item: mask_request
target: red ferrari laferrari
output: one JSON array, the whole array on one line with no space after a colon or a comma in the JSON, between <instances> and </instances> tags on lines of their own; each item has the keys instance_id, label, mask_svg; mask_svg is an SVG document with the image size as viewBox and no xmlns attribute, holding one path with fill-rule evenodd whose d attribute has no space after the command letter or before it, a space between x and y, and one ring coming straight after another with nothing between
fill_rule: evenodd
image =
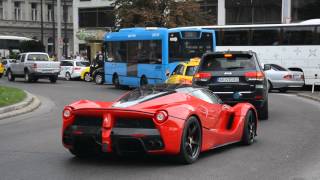
<instances>
[{"instance_id":1,"label":"red ferrari laferrari","mask_svg":"<svg viewBox=\"0 0 320 180\"><path fill-rule=\"evenodd\" d=\"M62 140L64 146L73 154L79 157L97 152L104 152L109 153L114 152L121 154L141 152L151 154L166 154L177 155L183 163L192 163L198 159L200 152L206 151L215 148L232 143L241 142L246 145L252 144L257 133L257 114L254 106L248 103L239 103L232 107L223 103L217 96L208 89L196 87L176 85L159 85L155 86L148 86L131 91L113 102L100 102L85 100L80 100L65 107L63 111L63 117Z\"/></svg>"}]
</instances>

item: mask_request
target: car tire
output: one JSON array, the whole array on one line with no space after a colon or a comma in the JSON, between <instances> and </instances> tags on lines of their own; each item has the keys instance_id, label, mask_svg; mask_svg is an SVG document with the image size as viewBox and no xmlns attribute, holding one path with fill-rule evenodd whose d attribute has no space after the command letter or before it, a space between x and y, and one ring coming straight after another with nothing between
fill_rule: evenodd
<instances>
[{"instance_id":1,"label":"car tire","mask_svg":"<svg viewBox=\"0 0 320 180\"><path fill-rule=\"evenodd\" d=\"M12 74L11 70L8 70L7 75L8 73L7 79L8 77L8 81L14 81L15 79L14 75Z\"/></svg>"},{"instance_id":2,"label":"car tire","mask_svg":"<svg viewBox=\"0 0 320 180\"><path fill-rule=\"evenodd\" d=\"M96 73L95 78L94 79L96 84L99 85L103 84L103 82L104 82L102 73Z\"/></svg>"},{"instance_id":3,"label":"car tire","mask_svg":"<svg viewBox=\"0 0 320 180\"><path fill-rule=\"evenodd\" d=\"M268 83L268 92L272 92L271 91L273 87L271 82L269 80Z\"/></svg>"},{"instance_id":4,"label":"car tire","mask_svg":"<svg viewBox=\"0 0 320 180\"><path fill-rule=\"evenodd\" d=\"M183 131L181 139L180 152L179 157L179 161L184 164L189 164L193 163L197 160L199 156L201 151L202 137L202 132L200 124L197 118L192 116L186 122Z\"/></svg>"},{"instance_id":5,"label":"car tire","mask_svg":"<svg viewBox=\"0 0 320 180\"><path fill-rule=\"evenodd\" d=\"M113 80L112 81L115 88L119 89L121 85L120 84L119 78L118 75L115 74L113 77Z\"/></svg>"},{"instance_id":6,"label":"car tire","mask_svg":"<svg viewBox=\"0 0 320 180\"><path fill-rule=\"evenodd\" d=\"M86 82L90 82L91 81L91 77L89 73L85 73L84 76L84 81Z\"/></svg>"},{"instance_id":7,"label":"car tire","mask_svg":"<svg viewBox=\"0 0 320 180\"><path fill-rule=\"evenodd\" d=\"M148 81L146 77L144 76L142 76L140 80L140 86L142 87L148 85Z\"/></svg>"},{"instance_id":8,"label":"car tire","mask_svg":"<svg viewBox=\"0 0 320 180\"><path fill-rule=\"evenodd\" d=\"M33 82L33 78L30 74L28 70L25 70L24 74L24 78L26 82Z\"/></svg>"},{"instance_id":9,"label":"car tire","mask_svg":"<svg viewBox=\"0 0 320 180\"><path fill-rule=\"evenodd\" d=\"M82 151L80 151L76 149L69 149L69 152L78 158L84 158L92 156L94 154L92 152Z\"/></svg>"},{"instance_id":10,"label":"car tire","mask_svg":"<svg viewBox=\"0 0 320 180\"><path fill-rule=\"evenodd\" d=\"M72 79L70 73L68 72L66 72L65 77L66 80L69 81Z\"/></svg>"},{"instance_id":11,"label":"car tire","mask_svg":"<svg viewBox=\"0 0 320 180\"><path fill-rule=\"evenodd\" d=\"M267 120L268 118L268 113L269 115L268 110L268 100L266 100L263 105L258 111L258 115L260 120Z\"/></svg>"},{"instance_id":12,"label":"car tire","mask_svg":"<svg viewBox=\"0 0 320 180\"><path fill-rule=\"evenodd\" d=\"M256 121L254 113L252 110L249 110L246 115L245 117L244 126L243 130L242 139L241 141L243 145L251 145L254 141L256 134Z\"/></svg>"},{"instance_id":13,"label":"car tire","mask_svg":"<svg viewBox=\"0 0 320 180\"><path fill-rule=\"evenodd\" d=\"M3 74L0 74L0 78L2 78Z\"/></svg>"},{"instance_id":14,"label":"car tire","mask_svg":"<svg viewBox=\"0 0 320 180\"><path fill-rule=\"evenodd\" d=\"M56 83L56 82L58 78L58 76L50 76L49 79L51 83Z\"/></svg>"}]
</instances>

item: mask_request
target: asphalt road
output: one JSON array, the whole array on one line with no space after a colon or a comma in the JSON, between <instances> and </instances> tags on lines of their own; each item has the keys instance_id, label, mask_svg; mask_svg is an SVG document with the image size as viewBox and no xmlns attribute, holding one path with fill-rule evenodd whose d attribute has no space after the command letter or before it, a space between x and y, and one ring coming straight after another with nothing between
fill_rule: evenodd
<instances>
[{"instance_id":1,"label":"asphalt road","mask_svg":"<svg viewBox=\"0 0 320 180\"><path fill-rule=\"evenodd\" d=\"M0 120L0 180L37 179L66 179L70 180L105 179L109 180L118 179L124 180L129 179L143 180L148 179L166 179L170 180L181 179L208 179L212 180L221 179L253 180L290 179L295 180L312 179L320 179L320 105L315 102L297 97L292 94L271 93L269 101L270 105L270 119L266 121L261 121L259 125L257 141L251 146L232 145L201 154L199 161L191 165L179 165L170 157L163 156L157 157L138 157L122 158L109 156L85 159L74 158L69 152L62 147L61 140L61 113L64 105L79 99L102 100L108 101L114 99L124 92L109 86L99 86L89 83L77 81L70 82L64 81L59 81L54 85L45 80L31 84L25 83L21 80L13 83L1 78L0 85L8 85L24 89L38 96L42 102L40 108L31 113L5 120Z\"/></svg>"}]
</instances>

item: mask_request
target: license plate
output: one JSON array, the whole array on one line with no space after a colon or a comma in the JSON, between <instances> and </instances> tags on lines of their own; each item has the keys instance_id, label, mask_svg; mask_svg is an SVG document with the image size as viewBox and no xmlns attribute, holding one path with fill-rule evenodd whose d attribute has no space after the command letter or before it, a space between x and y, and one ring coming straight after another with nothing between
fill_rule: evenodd
<instances>
[{"instance_id":1,"label":"license plate","mask_svg":"<svg viewBox=\"0 0 320 180\"><path fill-rule=\"evenodd\" d=\"M239 82L239 77L220 77L216 80L219 82Z\"/></svg>"}]
</instances>

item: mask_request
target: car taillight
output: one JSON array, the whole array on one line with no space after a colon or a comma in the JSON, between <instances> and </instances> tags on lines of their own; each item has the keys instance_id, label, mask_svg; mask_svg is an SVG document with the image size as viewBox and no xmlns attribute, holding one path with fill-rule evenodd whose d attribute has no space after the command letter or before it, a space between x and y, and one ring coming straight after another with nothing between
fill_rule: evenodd
<instances>
[{"instance_id":1,"label":"car taillight","mask_svg":"<svg viewBox=\"0 0 320 180\"><path fill-rule=\"evenodd\" d=\"M79 67L75 67L74 70L80 70L82 68Z\"/></svg>"},{"instance_id":2,"label":"car taillight","mask_svg":"<svg viewBox=\"0 0 320 180\"><path fill-rule=\"evenodd\" d=\"M63 118L67 119L71 117L72 115L72 109L70 107L66 107L63 111Z\"/></svg>"},{"instance_id":3,"label":"car taillight","mask_svg":"<svg viewBox=\"0 0 320 180\"><path fill-rule=\"evenodd\" d=\"M259 71L256 72L256 71L252 72L246 72L244 75L247 81L263 81L265 77L264 73Z\"/></svg>"},{"instance_id":4,"label":"car taillight","mask_svg":"<svg viewBox=\"0 0 320 180\"><path fill-rule=\"evenodd\" d=\"M32 63L32 68L35 69L37 68L37 64L35 62L33 65Z\"/></svg>"},{"instance_id":5,"label":"car taillight","mask_svg":"<svg viewBox=\"0 0 320 180\"><path fill-rule=\"evenodd\" d=\"M208 81L211 77L211 73L202 72L198 72L200 73L196 73L194 76L194 79L200 81Z\"/></svg>"},{"instance_id":6,"label":"car taillight","mask_svg":"<svg viewBox=\"0 0 320 180\"><path fill-rule=\"evenodd\" d=\"M154 118L157 122L162 123L168 119L168 113L166 112L167 111L162 110L158 111L155 113Z\"/></svg>"},{"instance_id":7,"label":"car taillight","mask_svg":"<svg viewBox=\"0 0 320 180\"><path fill-rule=\"evenodd\" d=\"M289 80L293 79L293 76L290 74L288 74L284 76L283 75L283 79Z\"/></svg>"},{"instance_id":8,"label":"car taillight","mask_svg":"<svg viewBox=\"0 0 320 180\"><path fill-rule=\"evenodd\" d=\"M304 75L301 75L301 79L304 80Z\"/></svg>"}]
</instances>

